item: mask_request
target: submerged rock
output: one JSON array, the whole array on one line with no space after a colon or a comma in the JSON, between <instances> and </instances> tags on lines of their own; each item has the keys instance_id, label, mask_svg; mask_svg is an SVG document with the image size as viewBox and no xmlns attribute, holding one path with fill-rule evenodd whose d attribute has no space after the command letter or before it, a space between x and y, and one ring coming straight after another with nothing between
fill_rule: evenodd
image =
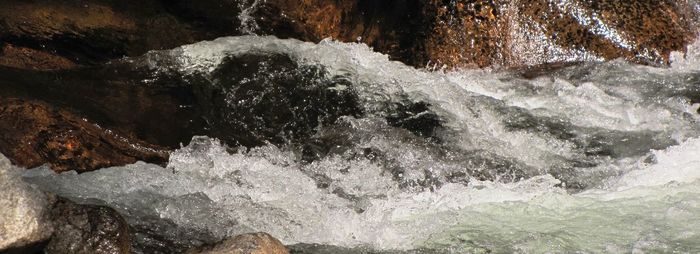
<instances>
[{"instance_id":1,"label":"submerged rock","mask_svg":"<svg viewBox=\"0 0 700 254\"><path fill-rule=\"evenodd\" d=\"M51 218L53 222L55 230L50 241L46 247L45 252L51 254L75 254L79 253L92 254L123 254L130 253L131 244L129 235L128 226L123 218L113 209L107 207L92 205L79 205L64 199L59 199L53 206L51 212Z\"/></svg>"},{"instance_id":2,"label":"submerged rock","mask_svg":"<svg viewBox=\"0 0 700 254\"><path fill-rule=\"evenodd\" d=\"M187 251L186 254L288 254L289 252L287 248L278 240L266 233L252 233L248 234L242 234L223 241L222 242L212 246L207 246L195 248Z\"/></svg>"},{"instance_id":3,"label":"submerged rock","mask_svg":"<svg viewBox=\"0 0 700 254\"><path fill-rule=\"evenodd\" d=\"M48 240L54 230L49 217L49 203L46 196L40 191L35 189L28 184L23 182L20 175L21 171L11 166L9 160L0 154L0 198L0 252L5 253L24 253L41 250L41 242Z\"/></svg>"},{"instance_id":4,"label":"submerged rock","mask_svg":"<svg viewBox=\"0 0 700 254\"><path fill-rule=\"evenodd\" d=\"M289 143L296 143L313 135L319 125L333 124L340 116L359 116L363 113L352 83L337 76L328 78L328 72L321 66L300 64L289 55L279 54L253 53L228 57L212 72L211 77L195 75L186 79L194 91L196 101L193 106L206 121L207 135L219 138L228 144L234 146L242 145L247 147L263 145L267 143L278 145L285 145Z\"/></svg>"}]
</instances>

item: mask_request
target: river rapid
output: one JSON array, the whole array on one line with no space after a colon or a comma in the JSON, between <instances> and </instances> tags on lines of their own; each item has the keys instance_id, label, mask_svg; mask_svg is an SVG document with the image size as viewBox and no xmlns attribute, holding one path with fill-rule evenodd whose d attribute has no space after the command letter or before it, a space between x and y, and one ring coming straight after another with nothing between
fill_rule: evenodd
<instances>
[{"instance_id":1,"label":"river rapid","mask_svg":"<svg viewBox=\"0 0 700 254\"><path fill-rule=\"evenodd\" d=\"M320 120L301 134L274 134L279 138L250 148L199 135L172 154L167 168L142 162L80 174L70 173L54 174L46 166L26 171L24 179L40 188L80 202L109 205L124 215L134 230L135 251L149 253L178 251L240 233L263 231L274 235L298 253L413 253L654 253L659 252L696 253L700 248L700 44L692 45L686 54L674 53L671 67L659 68L631 64L620 60L601 63L585 63L553 68L512 70L495 67L482 70L449 70L440 66L418 69L396 62L362 44L324 40L318 44L263 36L240 36L202 42L165 51L153 51L142 57L123 60L144 67L154 74L166 73L199 78L192 86L222 87L229 120L254 121L236 114L237 106L264 99L265 93L243 98L237 89L252 82L263 82L273 90L279 77L296 75L309 78L307 89L349 96L356 105L348 112L334 104L314 105L315 93L294 99L302 102L293 105L322 109L315 117L333 116L331 121ZM281 71L263 62L251 78L236 79L237 72L221 67L243 55L283 56L298 67ZM256 125L247 121L229 128ZM290 110L282 105L264 110ZM310 116L292 114L291 119Z\"/></svg>"}]
</instances>

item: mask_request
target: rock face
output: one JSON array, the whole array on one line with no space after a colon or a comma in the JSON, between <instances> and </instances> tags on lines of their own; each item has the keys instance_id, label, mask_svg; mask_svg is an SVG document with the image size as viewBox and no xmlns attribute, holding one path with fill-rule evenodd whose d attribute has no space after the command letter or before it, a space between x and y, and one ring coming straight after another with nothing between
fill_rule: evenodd
<instances>
[{"instance_id":1,"label":"rock face","mask_svg":"<svg viewBox=\"0 0 700 254\"><path fill-rule=\"evenodd\" d=\"M266 233L253 233L249 234L244 234L233 237L213 246L196 248L185 252L188 254L288 254L289 252L287 248L278 240Z\"/></svg>"},{"instance_id":2,"label":"rock face","mask_svg":"<svg viewBox=\"0 0 700 254\"><path fill-rule=\"evenodd\" d=\"M686 45L695 40L697 31L695 21L697 14L687 2L667 0L620 1L608 0L603 1L527 0L512 1L502 12L503 16L510 28L504 38L507 42L505 46L509 54L504 60L504 65L529 65L550 62L565 62L586 60L592 57L606 60L620 58L643 64L668 64L671 51L684 51Z\"/></svg>"},{"instance_id":3,"label":"rock face","mask_svg":"<svg viewBox=\"0 0 700 254\"><path fill-rule=\"evenodd\" d=\"M14 163L23 167L36 167L49 162L55 171L75 170L81 172L116 165L121 165L135 162L139 160L163 163L167 160L168 154L157 147L131 139L124 138L112 133L89 121L66 110L57 109L45 103L14 98L0 99L0 132L4 134L0 138L0 152L8 155Z\"/></svg>"},{"instance_id":4,"label":"rock face","mask_svg":"<svg viewBox=\"0 0 700 254\"><path fill-rule=\"evenodd\" d=\"M511 67L549 63L621 58L645 64L668 64L670 51L682 51L687 44L696 38L696 14L694 3L670 0L642 0L633 2L572 0L397 0L383 1L361 0L337 1L333 0L201 1L182 0L170 1L144 0L137 3L108 0L56 1L44 0L33 1L7 0L0 10L0 44L6 43L34 55L31 59L47 59L54 64L28 64L21 56L27 54L6 53L4 61L0 56L0 65L37 69L53 69L71 66L70 62L89 65L124 56L135 56L152 49L162 49L217 37L251 33L272 35L316 41L329 37L348 42L362 41L397 60L419 67L429 66L476 67L498 65Z\"/></svg>"},{"instance_id":5,"label":"rock face","mask_svg":"<svg viewBox=\"0 0 700 254\"><path fill-rule=\"evenodd\" d=\"M123 254L130 253L130 248L131 244L129 235L128 226L125 220L113 209L106 207L90 205L78 205L67 200L59 199L53 206L50 213L55 229L52 237L45 250L46 253L55 254L72 254L83 253L88 254L92 253L107 254Z\"/></svg>"},{"instance_id":6,"label":"rock face","mask_svg":"<svg viewBox=\"0 0 700 254\"><path fill-rule=\"evenodd\" d=\"M317 41L330 37L347 42L363 42L373 47L378 51L388 54L395 59L422 67L426 63L425 45L424 41L431 32L428 17L424 15L425 1L419 0L401 0L381 1L359 0L344 1L324 0L294 0L290 1L280 0L268 0L261 4L252 15L256 18L261 34L271 34L283 37L290 37L308 41Z\"/></svg>"},{"instance_id":7,"label":"rock face","mask_svg":"<svg viewBox=\"0 0 700 254\"><path fill-rule=\"evenodd\" d=\"M53 229L49 216L48 202L45 195L22 181L20 175L21 171L12 167L9 161L2 155L0 155L0 199L0 252L17 253L24 253L40 249L40 243L46 240L51 236Z\"/></svg>"},{"instance_id":8,"label":"rock face","mask_svg":"<svg viewBox=\"0 0 700 254\"><path fill-rule=\"evenodd\" d=\"M509 66L519 66L561 62L622 58L644 64L668 64L670 51L682 51L687 44L696 38L695 15L692 6L684 2L667 0L661 1L648 0L629 2L614 1L516 0L444 0L344 1L340 2L328 0L304 1L274 1L268 1L261 7L259 16L274 17L276 13L283 18L263 19L261 29L267 33L313 40L331 37L344 41L362 41L397 59L415 66L423 67L428 64L468 67L482 67L494 65Z\"/></svg>"},{"instance_id":9,"label":"rock face","mask_svg":"<svg viewBox=\"0 0 700 254\"><path fill-rule=\"evenodd\" d=\"M164 6L158 1L149 1L129 2L104 0L60 1L43 0L30 2L10 0L3 2L0 11L0 41L34 49L41 49L79 63L91 64L126 55L134 55L141 54L150 49L169 48L188 42L193 42L201 38L188 25L184 24L164 10Z\"/></svg>"}]
</instances>

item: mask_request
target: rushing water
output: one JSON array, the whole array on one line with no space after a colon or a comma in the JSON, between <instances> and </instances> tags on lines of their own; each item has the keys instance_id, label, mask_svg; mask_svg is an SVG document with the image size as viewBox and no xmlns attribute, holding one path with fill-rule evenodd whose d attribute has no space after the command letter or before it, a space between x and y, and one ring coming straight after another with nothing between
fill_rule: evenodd
<instances>
[{"instance_id":1,"label":"rushing water","mask_svg":"<svg viewBox=\"0 0 700 254\"><path fill-rule=\"evenodd\" d=\"M589 63L544 71L522 70L497 70L425 71L394 62L364 45L327 40L316 44L270 37L247 36L223 38L153 53L129 61L148 66L153 73L171 73L206 80L191 86L225 86L227 107L265 100L264 95L247 98L235 90L252 81L236 79L233 85L225 77L238 75L219 68L239 55L284 55L299 65L296 75L312 75L314 80L334 80L339 82L317 82L313 89L351 93L359 111L348 115L334 106L317 107L333 121L315 121L309 135L274 134L284 141L270 141L254 148L228 147L212 137L195 137L191 143L173 153L167 168L144 163L106 169L78 175L73 173L53 174L46 167L28 171L24 178L48 191L83 202L107 204L124 214L135 230L135 247L142 252L173 251L243 232L266 231L301 252L434 252L438 253L583 252L700 252L700 114L700 67L698 45L691 46L686 58L676 52L672 68L657 68L633 65L620 61ZM290 73L263 68L254 79L270 82ZM303 102L315 100L311 92L308 98L294 98ZM246 119L231 111L232 120ZM266 109L272 111L288 110L280 107ZM315 73L303 66L315 66Z\"/></svg>"}]
</instances>

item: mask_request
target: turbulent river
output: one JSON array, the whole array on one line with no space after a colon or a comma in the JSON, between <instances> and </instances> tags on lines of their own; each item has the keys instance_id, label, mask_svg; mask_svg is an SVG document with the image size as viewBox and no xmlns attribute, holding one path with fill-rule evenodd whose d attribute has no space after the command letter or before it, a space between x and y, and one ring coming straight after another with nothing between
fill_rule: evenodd
<instances>
[{"instance_id":1,"label":"turbulent river","mask_svg":"<svg viewBox=\"0 0 700 254\"><path fill-rule=\"evenodd\" d=\"M418 69L395 62L363 45L326 40L317 44L257 35L216 39L126 60L147 67L150 72L200 77L207 86L221 86L229 120L232 128L254 125L255 117L238 117L249 108L237 106L265 99L264 95L242 96L238 88L256 80L273 89L284 76L299 76L310 92L290 94L304 109L268 106L264 111L291 112L290 121L313 117L333 120L303 121L317 123L305 134L274 133L275 140L252 146L224 145L221 139L199 136L172 153L168 167L139 163L81 174L70 173L54 174L46 166L30 170L23 177L43 189L83 203L107 204L122 213L134 229L135 250L148 253L177 251L240 233L262 231L270 233L299 253L503 253L700 252L700 123L700 46L692 45L686 55L674 53L672 67L662 68L635 65L620 61L581 64L540 70L472 70ZM223 67L244 55L265 55L293 62L295 68L282 70L260 61L253 77L236 78L237 72ZM347 100L357 104L355 111L338 108ZM314 109L315 114L296 114Z\"/></svg>"}]
</instances>

